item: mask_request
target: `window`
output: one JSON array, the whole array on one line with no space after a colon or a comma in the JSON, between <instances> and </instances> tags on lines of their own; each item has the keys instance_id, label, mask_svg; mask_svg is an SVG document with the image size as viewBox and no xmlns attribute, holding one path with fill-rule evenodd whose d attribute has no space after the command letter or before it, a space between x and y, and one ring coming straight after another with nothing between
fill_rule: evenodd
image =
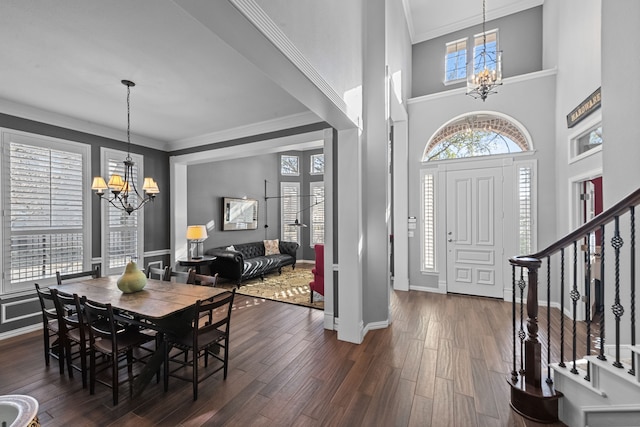
<instances>
[{"instance_id":1,"label":"window","mask_svg":"<svg viewBox=\"0 0 640 427\"><path fill-rule=\"evenodd\" d=\"M296 182L289 183L283 182L281 185L281 190L280 194L281 198L281 216L282 232L281 236L283 241L291 241L300 242L299 233L299 227L291 225L295 223L298 214L300 210L300 184Z\"/></svg>"},{"instance_id":2,"label":"window","mask_svg":"<svg viewBox=\"0 0 640 427\"><path fill-rule=\"evenodd\" d=\"M435 270L435 178L433 173L429 172L424 172L422 178L422 182L423 226L424 230L423 241L423 254L422 271L431 271Z\"/></svg>"},{"instance_id":3,"label":"window","mask_svg":"<svg viewBox=\"0 0 640 427\"><path fill-rule=\"evenodd\" d=\"M315 155L311 155L310 162L310 174L313 175L320 175L324 174L324 154L313 154Z\"/></svg>"},{"instance_id":4,"label":"window","mask_svg":"<svg viewBox=\"0 0 640 427\"><path fill-rule=\"evenodd\" d=\"M3 199L4 221L3 264L8 272L3 281L3 293L31 289L34 282L46 283L58 271L64 274L87 270L90 262L90 234L85 231L85 224L89 229L88 182L87 166L89 159L89 146L25 133L14 133L4 132L2 136L3 164Z\"/></svg>"},{"instance_id":5,"label":"window","mask_svg":"<svg viewBox=\"0 0 640 427\"><path fill-rule=\"evenodd\" d=\"M445 67L445 83L461 80L466 78L467 48L467 38L455 41L446 44Z\"/></svg>"},{"instance_id":6,"label":"window","mask_svg":"<svg viewBox=\"0 0 640 427\"><path fill-rule=\"evenodd\" d=\"M596 148L601 147L603 142L602 135L602 128L599 124L599 126L590 130L581 136L577 138L576 143L576 156L587 152Z\"/></svg>"},{"instance_id":7,"label":"window","mask_svg":"<svg viewBox=\"0 0 640 427\"><path fill-rule=\"evenodd\" d=\"M486 55L483 54L485 43L485 38L482 33L474 36L473 63L473 73L476 74L485 68L485 67L490 70L496 70L496 65L498 58L498 29L486 32Z\"/></svg>"},{"instance_id":8,"label":"window","mask_svg":"<svg viewBox=\"0 0 640 427\"><path fill-rule=\"evenodd\" d=\"M324 182L312 182L310 185L310 193L312 197L310 201L311 217L311 244L312 248L316 244L324 244Z\"/></svg>"},{"instance_id":9,"label":"window","mask_svg":"<svg viewBox=\"0 0 640 427\"><path fill-rule=\"evenodd\" d=\"M532 253L532 168L529 166L520 166L518 169L518 192L519 214L518 218L519 236L519 255L527 255Z\"/></svg>"},{"instance_id":10,"label":"window","mask_svg":"<svg viewBox=\"0 0 640 427\"><path fill-rule=\"evenodd\" d=\"M102 205L103 225L103 248L104 260L103 271L107 274L119 274L130 260L143 260L143 232L144 228L143 221L143 210L134 211L130 215L123 211L103 201ZM116 173L124 176L124 166L123 161L128 153L103 148L101 152L102 162L102 176L108 177ZM129 154L134 161L133 176L138 188L143 188L140 178L143 174L142 168L143 162L143 155Z\"/></svg>"},{"instance_id":11,"label":"window","mask_svg":"<svg viewBox=\"0 0 640 427\"><path fill-rule=\"evenodd\" d=\"M299 176L299 157L291 155L281 155L281 175L286 176Z\"/></svg>"},{"instance_id":12,"label":"window","mask_svg":"<svg viewBox=\"0 0 640 427\"><path fill-rule=\"evenodd\" d=\"M503 117L487 114L470 114L454 119L434 135L426 146L423 161L441 160L512 153L530 150L529 138L521 129L519 125Z\"/></svg>"}]
</instances>

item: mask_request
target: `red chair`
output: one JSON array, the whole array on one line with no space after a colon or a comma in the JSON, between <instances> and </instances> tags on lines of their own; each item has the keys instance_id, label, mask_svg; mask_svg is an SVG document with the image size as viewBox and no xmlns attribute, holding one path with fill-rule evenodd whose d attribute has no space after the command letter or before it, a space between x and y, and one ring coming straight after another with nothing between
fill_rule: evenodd
<instances>
[{"instance_id":1,"label":"red chair","mask_svg":"<svg viewBox=\"0 0 640 427\"><path fill-rule=\"evenodd\" d=\"M311 303L313 303L313 295L314 291L324 296L324 245L320 244L316 244L314 247L315 253L315 267L311 270L315 278L309 284L311 291Z\"/></svg>"}]
</instances>

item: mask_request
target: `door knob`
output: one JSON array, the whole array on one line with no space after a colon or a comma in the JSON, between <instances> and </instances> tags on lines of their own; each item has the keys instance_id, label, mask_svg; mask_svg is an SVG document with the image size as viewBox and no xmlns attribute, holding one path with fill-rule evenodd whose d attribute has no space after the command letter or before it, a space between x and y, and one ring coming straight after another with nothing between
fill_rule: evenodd
<instances>
[{"instance_id":1,"label":"door knob","mask_svg":"<svg viewBox=\"0 0 640 427\"><path fill-rule=\"evenodd\" d=\"M448 242L453 242L453 239L448 239Z\"/></svg>"}]
</instances>

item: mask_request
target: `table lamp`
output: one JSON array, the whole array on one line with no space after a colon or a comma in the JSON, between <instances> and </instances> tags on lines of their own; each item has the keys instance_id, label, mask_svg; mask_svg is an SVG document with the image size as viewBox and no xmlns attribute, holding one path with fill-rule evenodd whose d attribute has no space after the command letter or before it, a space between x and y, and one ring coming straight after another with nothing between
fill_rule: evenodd
<instances>
[{"instance_id":1,"label":"table lamp","mask_svg":"<svg viewBox=\"0 0 640 427\"><path fill-rule=\"evenodd\" d=\"M189 246L189 254L191 259L201 259L202 257L200 248L203 243L208 237L207 230L205 225L192 225L187 228L186 236Z\"/></svg>"}]
</instances>

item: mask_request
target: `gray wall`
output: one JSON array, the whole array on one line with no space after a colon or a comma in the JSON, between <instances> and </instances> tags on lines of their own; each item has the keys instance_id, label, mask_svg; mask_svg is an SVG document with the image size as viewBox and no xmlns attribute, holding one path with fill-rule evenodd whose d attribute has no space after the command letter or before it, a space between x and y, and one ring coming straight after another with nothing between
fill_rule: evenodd
<instances>
[{"instance_id":1,"label":"gray wall","mask_svg":"<svg viewBox=\"0 0 640 427\"><path fill-rule=\"evenodd\" d=\"M152 204L144 208L145 220L145 251L168 250L170 246L169 233L158 233L157 230L168 230L170 226L169 221L170 212L169 205L170 198L169 187L169 156L167 152L135 145L135 136L130 151L144 156L144 167L145 175L154 177L160 189L160 193ZM0 127L8 128L87 144L91 145L91 167L90 176L100 175L100 147L126 151L127 143L107 138L8 115L0 114ZM101 234L100 201L96 196L92 203L92 257L101 257Z\"/></svg>"},{"instance_id":2,"label":"gray wall","mask_svg":"<svg viewBox=\"0 0 640 427\"><path fill-rule=\"evenodd\" d=\"M152 176L158 183L161 192L153 203L144 208L145 222L145 251L157 251L168 250L170 246L169 233L160 230L169 230L170 226L169 193L169 156L166 152L138 146L132 144L130 152L143 155L145 175ZM113 149L126 151L128 145L124 142L17 117L0 113L0 127L88 144L91 146L91 165L90 176L99 175L100 171L100 147L107 147ZM6 318L8 322L0 325L0 333L27 326L41 321L41 317L30 317L20 320L12 320L26 314L39 312L39 306L37 301L27 302L23 304L15 304L22 299L34 297L32 295L18 297L0 296L0 305L5 306L7 313ZM91 251L92 258L101 258L101 233L100 200L94 196L91 207L92 214L91 219L92 246Z\"/></svg>"},{"instance_id":3,"label":"gray wall","mask_svg":"<svg viewBox=\"0 0 640 427\"><path fill-rule=\"evenodd\" d=\"M280 196L280 182L299 182L301 195L308 195L310 182L323 181L323 175L310 175L310 155L322 153L322 149L303 151L291 151L188 166L187 174L189 208L188 210L188 224L205 224L212 220L215 220L215 230L211 231L204 245L205 249L222 246L279 238L281 234L280 213L281 200L276 198L265 201L265 178L267 182L266 196L271 197ZM258 230L222 231L222 197L240 197L245 197L258 200ZM283 177L279 175L281 153L300 156L300 176L290 177ZM310 245L310 228L302 229L298 259L315 260L315 254ZM299 220L305 224L310 224L310 198L301 198Z\"/></svg>"},{"instance_id":4,"label":"gray wall","mask_svg":"<svg viewBox=\"0 0 640 427\"><path fill-rule=\"evenodd\" d=\"M278 175L279 165L279 155L275 154L257 156L188 166L187 170L188 214L188 224L207 224L210 220L215 220L215 230L209 232L209 237L204 243L205 250L210 248L257 241L279 238L279 200L271 200L267 202L268 212L265 208L265 178L268 182L267 189L269 197L279 193ZM258 228L254 230L222 231L223 197L248 198L258 200ZM265 229L267 218L269 227Z\"/></svg>"},{"instance_id":5,"label":"gray wall","mask_svg":"<svg viewBox=\"0 0 640 427\"><path fill-rule=\"evenodd\" d=\"M542 7L540 6L502 18L486 22L486 31L499 28L499 49L503 51L502 62L503 78L534 72L542 69ZM445 48L446 43L467 37L472 44L473 36L482 32L482 24L413 45L412 80L412 97L417 97L465 86L467 82L444 86L444 70Z\"/></svg>"}]
</instances>

